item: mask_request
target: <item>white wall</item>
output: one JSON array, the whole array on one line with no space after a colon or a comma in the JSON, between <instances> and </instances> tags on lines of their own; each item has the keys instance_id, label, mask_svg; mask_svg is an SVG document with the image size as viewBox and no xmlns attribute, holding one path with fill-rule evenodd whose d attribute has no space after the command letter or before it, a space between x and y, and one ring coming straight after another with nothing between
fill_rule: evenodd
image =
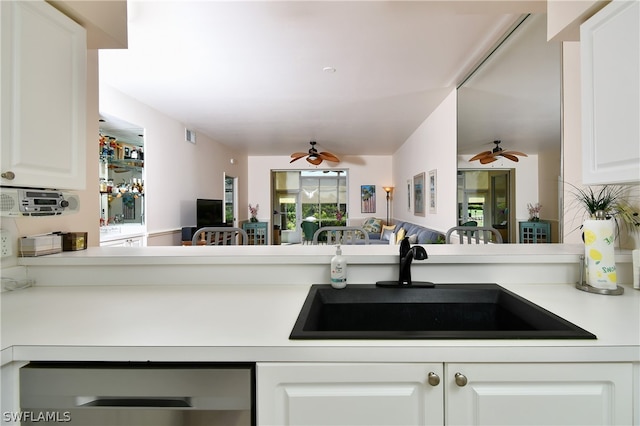
<instances>
[{"instance_id":1,"label":"white wall","mask_svg":"<svg viewBox=\"0 0 640 426\"><path fill-rule=\"evenodd\" d=\"M581 186L582 180L581 113L581 99L580 42L564 42L563 47L563 172L563 180L572 185ZM564 188L563 231L563 243L582 243L580 229L583 219L583 213L576 207L575 198L571 191L572 187L566 184Z\"/></svg>"},{"instance_id":2,"label":"white wall","mask_svg":"<svg viewBox=\"0 0 640 426\"><path fill-rule=\"evenodd\" d=\"M561 163L561 149L550 149L539 153L538 158L538 195L539 201L542 206L540 218L551 223L551 230L552 242L560 242L559 231L560 226L559 219L561 217L559 200L562 190Z\"/></svg>"},{"instance_id":3,"label":"white wall","mask_svg":"<svg viewBox=\"0 0 640 426\"><path fill-rule=\"evenodd\" d=\"M163 234L167 231L176 230L183 226L195 226L196 217L195 206L195 198L211 198L222 199L224 195L224 174L238 178L239 204L246 205L247 183L247 156L214 141L201 133L197 133L196 145L185 141L185 126L180 122L108 86L100 85L100 112L111 115L144 128L145 134L145 196L147 212L146 219L147 230L150 235L149 245L158 245L167 244L166 240L153 242L154 233ZM240 218L246 217L246 212L240 207ZM97 173L96 179L90 178L88 182L97 181ZM229 161L234 158L234 165Z\"/></svg>"},{"instance_id":4,"label":"white wall","mask_svg":"<svg viewBox=\"0 0 640 426\"><path fill-rule=\"evenodd\" d=\"M271 170L296 170L300 169L319 170L348 170L348 197L349 209L348 216L349 224L360 224L364 218L374 216L382 219L386 219L386 194L381 187L392 184L392 163L391 156L343 156L338 164L323 162L319 167L308 165L307 161L301 160L294 163L289 163L290 159L288 156L248 156L248 200L244 205L240 205L240 215L246 219L248 215L248 203L261 205L257 216L260 221L272 221L270 205L271 201ZM376 185L376 213L361 213L360 204L360 185Z\"/></svg>"},{"instance_id":5,"label":"white wall","mask_svg":"<svg viewBox=\"0 0 640 426\"><path fill-rule=\"evenodd\" d=\"M579 25L605 5L609 1L595 0L567 1L568 0L547 0L547 36L548 40L576 41L579 40Z\"/></svg>"},{"instance_id":6,"label":"white wall","mask_svg":"<svg viewBox=\"0 0 640 426\"><path fill-rule=\"evenodd\" d=\"M438 107L416 130L394 154L393 159L393 184L395 188L393 199L393 215L395 219L411 222L444 232L457 224L456 193L457 171L456 157L457 145L457 95L455 87ZM411 211L408 210L408 201L407 180L413 180L414 175L424 172L428 185L429 173L432 169L437 171L437 212L433 214L429 212L428 193L426 197L425 216L416 216L413 212L413 194L411 200Z\"/></svg>"}]
</instances>

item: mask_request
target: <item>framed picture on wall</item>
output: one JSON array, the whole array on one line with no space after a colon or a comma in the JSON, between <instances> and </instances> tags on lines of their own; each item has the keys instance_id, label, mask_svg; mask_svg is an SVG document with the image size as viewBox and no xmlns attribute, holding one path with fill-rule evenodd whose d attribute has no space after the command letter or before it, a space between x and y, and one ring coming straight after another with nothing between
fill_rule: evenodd
<instances>
[{"instance_id":1,"label":"framed picture on wall","mask_svg":"<svg viewBox=\"0 0 640 426\"><path fill-rule=\"evenodd\" d=\"M424 172L414 176L413 181L413 193L414 211L414 215L423 216L425 215L425 174Z\"/></svg>"},{"instance_id":2,"label":"framed picture on wall","mask_svg":"<svg viewBox=\"0 0 640 426\"><path fill-rule=\"evenodd\" d=\"M412 190L411 179L407 179L407 209L410 213L411 209L411 194Z\"/></svg>"},{"instance_id":3,"label":"framed picture on wall","mask_svg":"<svg viewBox=\"0 0 640 426\"><path fill-rule=\"evenodd\" d=\"M375 185L361 185L361 213L376 213L376 194Z\"/></svg>"},{"instance_id":4,"label":"framed picture on wall","mask_svg":"<svg viewBox=\"0 0 640 426\"><path fill-rule=\"evenodd\" d=\"M437 171L432 169L429 173L429 214L433 214L437 213Z\"/></svg>"}]
</instances>

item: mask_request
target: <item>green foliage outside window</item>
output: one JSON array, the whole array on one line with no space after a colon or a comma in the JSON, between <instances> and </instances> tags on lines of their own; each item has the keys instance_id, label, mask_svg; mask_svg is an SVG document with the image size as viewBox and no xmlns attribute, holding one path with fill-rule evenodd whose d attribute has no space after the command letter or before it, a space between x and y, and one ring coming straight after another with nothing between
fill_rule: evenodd
<instances>
[{"instance_id":1,"label":"green foliage outside window","mask_svg":"<svg viewBox=\"0 0 640 426\"><path fill-rule=\"evenodd\" d=\"M325 203L323 204L302 204L302 218L314 217L318 222L320 226L342 226L346 225L346 204L341 204L338 211L338 206L333 203ZM320 211L318 214L318 206ZM337 214L339 210L341 214Z\"/></svg>"},{"instance_id":2,"label":"green foliage outside window","mask_svg":"<svg viewBox=\"0 0 640 426\"><path fill-rule=\"evenodd\" d=\"M284 207L285 207L286 221L286 229L289 230L295 230L296 226L296 205L294 204L285 204Z\"/></svg>"}]
</instances>

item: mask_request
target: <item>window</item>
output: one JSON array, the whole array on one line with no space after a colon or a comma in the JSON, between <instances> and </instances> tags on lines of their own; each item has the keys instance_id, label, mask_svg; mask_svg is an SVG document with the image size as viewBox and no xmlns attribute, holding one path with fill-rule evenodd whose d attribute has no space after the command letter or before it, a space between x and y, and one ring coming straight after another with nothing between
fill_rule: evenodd
<instances>
[{"instance_id":1,"label":"window","mask_svg":"<svg viewBox=\"0 0 640 426\"><path fill-rule=\"evenodd\" d=\"M347 199L346 194L347 190L346 185L346 171L328 172L301 172L301 196L302 216L303 220L310 218L314 218L321 226L339 226L346 225Z\"/></svg>"},{"instance_id":2,"label":"window","mask_svg":"<svg viewBox=\"0 0 640 426\"><path fill-rule=\"evenodd\" d=\"M272 171L273 185L274 224L279 225L282 232L282 242L301 242L301 224L303 220L311 220L316 222L321 226L335 226L347 224L348 201L347 186L347 170L299 170L295 171Z\"/></svg>"}]
</instances>

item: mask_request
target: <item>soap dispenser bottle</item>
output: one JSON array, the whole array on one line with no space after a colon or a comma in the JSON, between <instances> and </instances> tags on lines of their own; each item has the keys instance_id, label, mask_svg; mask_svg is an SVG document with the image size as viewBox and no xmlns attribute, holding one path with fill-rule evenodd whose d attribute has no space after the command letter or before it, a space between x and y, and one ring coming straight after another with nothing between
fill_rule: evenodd
<instances>
[{"instance_id":1,"label":"soap dispenser bottle","mask_svg":"<svg viewBox=\"0 0 640 426\"><path fill-rule=\"evenodd\" d=\"M340 245L337 245L336 254L332 257L331 262L331 286L336 289L342 289L346 287L347 281L347 262L346 257L343 256Z\"/></svg>"}]
</instances>

